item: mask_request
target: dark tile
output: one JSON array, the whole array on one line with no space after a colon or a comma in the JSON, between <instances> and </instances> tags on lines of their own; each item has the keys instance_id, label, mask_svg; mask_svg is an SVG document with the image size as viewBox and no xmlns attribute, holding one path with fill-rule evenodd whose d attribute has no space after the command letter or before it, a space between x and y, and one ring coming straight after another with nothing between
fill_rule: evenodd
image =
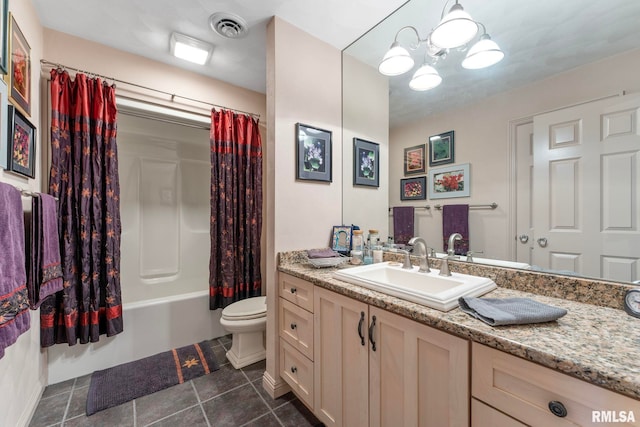
<instances>
[{"instance_id":1,"label":"dark tile","mask_svg":"<svg viewBox=\"0 0 640 427\"><path fill-rule=\"evenodd\" d=\"M232 335L225 335L227 336L219 337L218 339L219 343L225 347L227 349L229 349L231 347L232 341Z\"/></svg>"},{"instance_id":2,"label":"dark tile","mask_svg":"<svg viewBox=\"0 0 640 427\"><path fill-rule=\"evenodd\" d=\"M229 364L221 366L219 370L212 372L208 375L206 375L193 379L192 381L195 386L201 401L206 401L220 394L233 389L239 386L247 383L247 379L241 371L235 369Z\"/></svg>"},{"instance_id":3,"label":"dark tile","mask_svg":"<svg viewBox=\"0 0 640 427\"><path fill-rule=\"evenodd\" d=\"M253 381L257 379L262 377L266 369L266 360L261 361L257 362L242 368L242 371L246 374L250 381Z\"/></svg>"},{"instance_id":4,"label":"dark tile","mask_svg":"<svg viewBox=\"0 0 640 427\"><path fill-rule=\"evenodd\" d=\"M130 401L121 405L98 412L88 417L84 414L74 418L66 420L64 426L67 427L111 427L115 426L122 427L134 427L134 420L133 401Z\"/></svg>"},{"instance_id":5,"label":"dark tile","mask_svg":"<svg viewBox=\"0 0 640 427\"><path fill-rule=\"evenodd\" d=\"M281 427L280 423L274 415L270 412L266 414L243 425L242 427Z\"/></svg>"},{"instance_id":6,"label":"dark tile","mask_svg":"<svg viewBox=\"0 0 640 427\"><path fill-rule=\"evenodd\" d=\"M226 365L230 363L227 358L226 355L227 350L221 345L219 345L215 347L214 346L213 351L214 355L219 366L221 366Z\"/></svg>"},{"instance_id":7,"label":"dark tile","mask_svg":"<svg viewBox=\"0 0 640 427\"><path fill-rule=\"evenodd\" d=\"M89 374L84 376L80 377L77 378L74 386L76 388L85 387L90 385L91 375L92 374Z\"/></svg>"},{"instance_id":8,"label":"dark tile","mask_svg":"<svg viewBox=\"0 0 640 427\"><path fill-rule=\"evenodd\" d=\"M250 422L261 415L270 412L269 409L252 386L249 384L214 398L202 404L205 411L206 415L212 426L221 427L227 426L234 427Z\"/></svg>"},{"instance_id":9,"label":"dark tile","mask_svg":"<svg viewBox=\"0 0 640 427\"><path fill-rule=\"evenodd\" d=\"M264 388L262 384L262 379L258 379L252 382L252 383L259 393L271 408L275 408L280 406L294 399L295 395L291 392L289 392L279 397L280 398L273 399Z\"/></svg>"},{"instance_id":10,"label":"dark tile","mask_svg":"<svg viewBox=\"0 0 640 427\"><path fill-rule=\"evenodd\" d=\"M285 427L321 426L324 425L297 399L295 399L290 402L275 409L274 411L277 417Z\"/></svg>"},{"instance_id":11,"label":"dark tile","mask_svg":"<svg viewBox=\"0 0 640 427\"><path fill-rule=\"evenodd\" d=\"M62 393L58 393L50 397L41 399L35 411L29 426L36 427L46 426L62 422L65 410L71 393L70 390ZM71 384L73 384L73 380L71 380Z\"/></svg>"},{"instance_id":12,"label":"dark tile","mask_svg":"<svg viewBox=\"0 0 640 427\"><path fill-rule=\"evenodd\" d=\"M150 426L157 427L199 427L197 426L207 427L208 425L201 407L198 405L194 406L151 424Z\"/></svg>"},{"instance_id":13,"label":"dark tile","mask_svg":"<svg viewBox=\"0 0 640 427\"><path fill-rule=\"evenodd\" d=\"M76 386L73 390L66 417L68 419L86 413L86 406L87 396L89 388L87 387L77 388Z\"/></svg>"},{"instance_id":14,"label":"dark tile","mask_svg":"<svg viewBox=\"0 0 640 427\"><path fill-rule=\"evenodd\" d=\"M182 384L174 386L140 398L135 400L136 408L136 417L137 425L145 425L170 415L194 405L198 403L197 398L190 381Z\"/></svg>"},{"instance_id":15,"label":"dark tile","mask_svg":"<svg viewBox=\"0 0 640 427\"><path fill-rule=\"evenodd\" d=\"M65 392L70 392L73 386L75 379L65 381L47 386L43 393L42 398L46 398Z\"/></svg>"}]
</instances>

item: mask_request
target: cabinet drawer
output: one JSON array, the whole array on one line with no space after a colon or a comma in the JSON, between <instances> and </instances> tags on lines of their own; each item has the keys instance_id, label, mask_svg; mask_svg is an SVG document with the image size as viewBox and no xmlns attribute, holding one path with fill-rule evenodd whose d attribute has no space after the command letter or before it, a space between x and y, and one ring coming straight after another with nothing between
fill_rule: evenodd
<instances>
[{"instance_id":1,"label":"cabinet drawer","mask_svg":"<svg viewBox=\"0 0 640 427\"><path fill-rule=\"evenodd\" d=\"M526 424L532 425L559 426L592 425L594 420L592 411L614 413L618 416L627 415L631 410L637 421L626 425L640 426L640 401L629 398L567 375L477 343L473 343L472 352L472 395L494 407ZM555 416L551 411L550 406L558 410L566 409L566 417Z\"/></svg>"},{"instance_id":2,"label":"cabinet drawer","mask_svg":"<svg viewBox=\"0 0 640 427\"><path fill-rule=\"evenodd\" d=\"M280 339L280 374L300 400L313 412L313 362L307 358L287 343L284 339Z\"/></svg>"},{"instance_id":3,"label":"cabinet drawer","mask_svg":"<svg viewBox=\"0 0 640 427\"><path fill-rule=\"evenodd\" d=\"M281 297L305 309L310 312L313 312L313 295L314 285L311 283L296 277L283 273L279 273L279 293Z\"/></svg>"},{"instance_id":4,"label":"cabinet drawer","mask_svg":"<svg viewBox=\"0 0 640 427\"><path fill-rule=\"evenodd\" d=\"M526 427L526 425L521 423L518 421L475 399L472 399L471 408L471 427Z\"/></svg>"},{"instance_id":5,"label":"cabinet drawer","mask_svg":"<svg viewBox=\"0 0 640 427\"><path fill-rule=\"evenodd\" d=\"M279 328L279 336L311 360L313 360L313 314L305 310L280 297Z\"/></svg>"}]
</instances>

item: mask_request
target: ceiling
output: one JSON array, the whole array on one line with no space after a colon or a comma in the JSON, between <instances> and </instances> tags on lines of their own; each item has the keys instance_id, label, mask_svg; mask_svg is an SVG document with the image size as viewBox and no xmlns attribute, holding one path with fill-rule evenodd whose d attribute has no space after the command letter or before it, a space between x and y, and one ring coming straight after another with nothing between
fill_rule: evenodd
<instances>
[{"instance_id":1,"label":"ceiling","mask_svg":"<svg viewBox=\"0 0 640 427\"><path fill-rule=\"evenodd\" d=\"M413 70L401 76L390 77L390 126L393 127L434 113L456 108L466 104L478 102L489 96L525 85L591 62L626 51L640 48L640 1L636 0L535 0L461 0L460 3L473 19L484 24L491 37L505 53L505 58L494 66L481 70L465 70L460 64L466 53L455 51L435 65L444 81L437 88L424 92L414 92L408 85L413 73L423 61L425 50L424 45L413 53L416 64ZM423 40L439 22L445 0L412 0L347 49L347 53L376 68L392 42L397 31L404 26L413 25L418 29ZM409 31L403 31L398 38L405 47L416 41Z\"/></svg>"},{"instance_id":2,"label":"ceiling","mask_svg":"<svg viewBox=\"0 0 640 427\"><path fill-rule=\"evenodd\" d=\"M266 94L266 26L272 16L277 16L341 50L404 3L407 0L215 0L111 0L107 1L91 0L32 0L43 26L164 63L195 72L242 87ZM214 44L213 55L209 63L203 67L172 57L169 52L169 38L174 31ZM209 16L216 12L225 12L237 15L246 21L249 31L243 39L226 39L214 32L209 25Z\"/></svg>"},{"instance_id":3,"label":"ceiling","mask_svg":"<svg viewBox=\"0 0 640 427\"><path fill-rule=\"evenodd\" d=\"M164 0L32 0L43 26L204 75L262 93L266 93L266 25L274 14L339 49L343 49L403 4L407 0L190 0L186 1ZM503 61L485 70L464 70L459 64L465 52L452 52L436 65L444 80L440 86L428 92L413 92L407 87L411 74L390 78L390 125L394 126L430 114L478 101L493 94L509 90L604 57L640 47L640 0L535 0L462 0L462 4L475 20L482 22L491 36L507 54ZM444 0L412 0L346 50L362 61L376 67L391 43L398 29L406 25L414 25L424 38L441 16ZM168 51L170 34L173 30L215 44L211 61L204 67L173 58ZM221 37L209 28L208 17L215 12L227 12L243 17L250 30L246 37L232 40ZM415 56L418 65L422 60L424 50L418 49ZM402 32L401 41L410 42L409 32Z\"/></svg>"}]
</instances>

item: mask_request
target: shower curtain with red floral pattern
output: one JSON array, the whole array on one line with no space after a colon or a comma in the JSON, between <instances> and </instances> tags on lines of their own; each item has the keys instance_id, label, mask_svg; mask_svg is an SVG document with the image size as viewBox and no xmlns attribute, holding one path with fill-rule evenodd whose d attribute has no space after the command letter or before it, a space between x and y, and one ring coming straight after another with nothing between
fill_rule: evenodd
<instances>
[{"instance_id":1,"label":"shower curtain with red floral pattern","mask_svg":"<svg viewBox=\"0 0 640 427\"><path fill-rule=\"evenodd\" d=\"M258 126L258 120L247 115L239 114L226 110L216 111L212 109L212 122L210 136L211 160L211 206L210 229L211 244L210 267L210 310L222 308L236 301L261 294L260 245L262 218L262 158L261 139Z\"/></svg>"},{"instance_id":2,"label":"shower curtain with red floral pattern","mask_svg":"<svg viewBox=\"0 0 640 427\"><path fill-rule=\"evenodd\" d=\"M116 134L117 110L115 100L115 88L96 78L89 78L79 72L73 81L66 71L51 70L51 160L49 193L58 199L60 245L64 285L63 290L45 300L41 306L41 346L46 347L58 343L76 344L99 341L99 335L113 336L123 331L120 283L120 240L121 232Z\"/></svg>"}]
</instances>

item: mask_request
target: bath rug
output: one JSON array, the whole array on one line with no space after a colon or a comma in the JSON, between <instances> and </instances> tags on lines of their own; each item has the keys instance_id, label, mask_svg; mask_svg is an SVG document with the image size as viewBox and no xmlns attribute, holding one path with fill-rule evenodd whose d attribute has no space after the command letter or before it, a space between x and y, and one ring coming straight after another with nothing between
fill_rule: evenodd
<instances>
[{"instance_id":1,"label":"bath rug","mask_svg":"<svg viewBox=\"0 0 640 427\"><path fill-rule=\"evenodd\" d=\"M95 413L127 402L135 399L210 373L220 368L208 341L175 349L145 358L103 370L93 372L88 392L86 407L86 414L89 416Z\"/></svg>"}]
</instances>

